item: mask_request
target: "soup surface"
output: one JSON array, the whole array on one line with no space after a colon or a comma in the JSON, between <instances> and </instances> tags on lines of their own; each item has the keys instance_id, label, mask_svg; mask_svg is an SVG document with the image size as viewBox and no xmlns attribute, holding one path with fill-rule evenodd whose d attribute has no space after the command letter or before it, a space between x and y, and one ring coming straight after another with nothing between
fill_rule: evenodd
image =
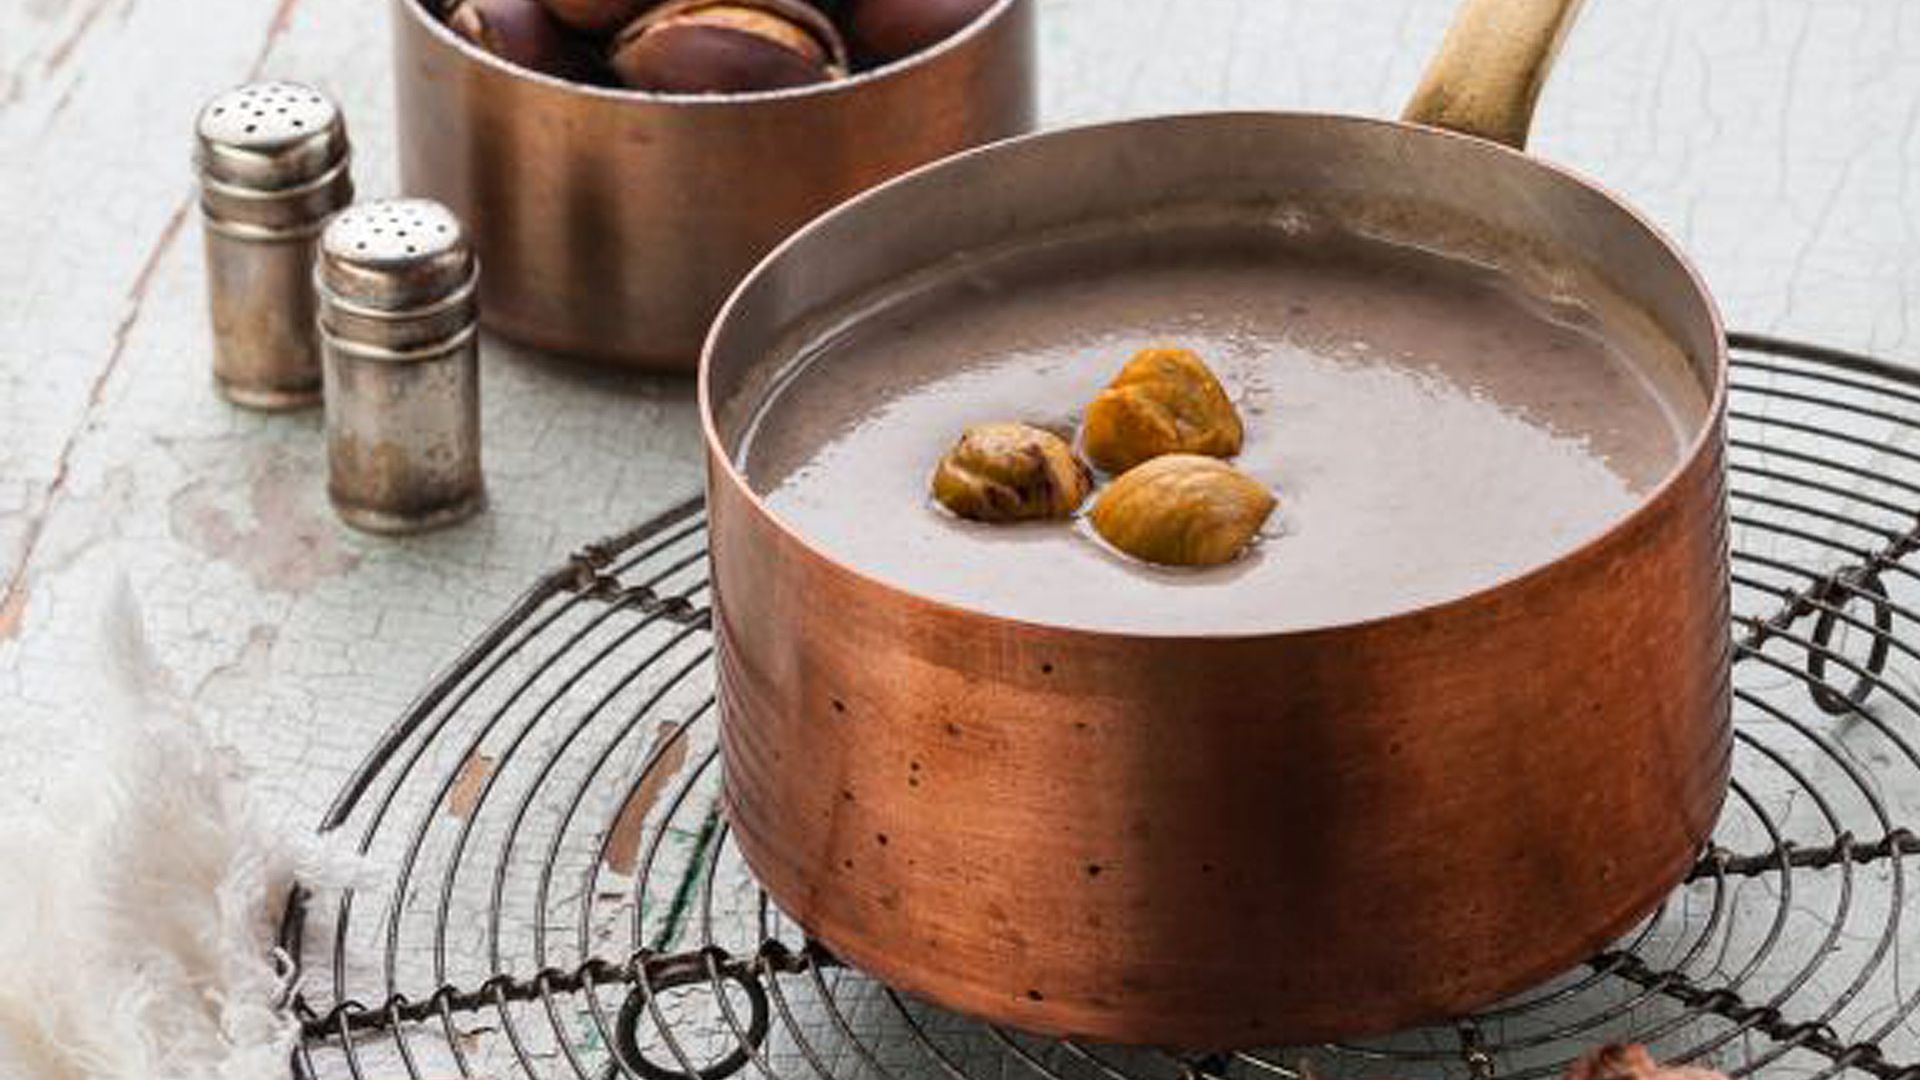
<instances>
[{"instance_id":1,"label":"soup surface","mask_svg":"<svg viewBox=\"0 0 1920 1080\"><path fill-rule=\"evenodd\" d=\"M982 260L909 280L797 331L771 361L780 373L739 443L736 460L771 509L826 553L866 573L928 597L1003 616L1065 626L1147 633L1263 632L1354 622L1454 599L1551 560L1604 531L1672 471L1706 415L1707 399L1677 346L1588 294L1578 304L1547 302L1496 270L1374 241L1225 240L1199 233L1130 244L1084 244ZM1000 419L1077 429L1080 412L1137 349L1155 343L1195 349L1214 370L1241 411L1248 437L1236 465L1272 488L1281 502L1255 546L1235 564L1204 570L1152 568L1108 549L1084 521L1006 526L956 520L928 496L933 467L967 425Z\"/></svg>"}]
</instances>

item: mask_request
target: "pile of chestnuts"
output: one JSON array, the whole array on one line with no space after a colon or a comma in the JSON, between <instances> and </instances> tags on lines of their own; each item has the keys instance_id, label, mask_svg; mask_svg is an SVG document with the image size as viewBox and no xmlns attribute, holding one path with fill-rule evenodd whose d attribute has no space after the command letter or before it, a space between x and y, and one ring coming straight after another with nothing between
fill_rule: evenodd
<instances>
[{"instance_id":1,"label":"pile of chestnuts","mask_svg":"<svg viewBox=\"0 0 1920 1080\"><path fill-rule=\"evenodd\" d=\"M1213 372L1198 355L1184 348L1156 347L1140 350L1086 409L1078 441L1088 460L1114 478L1096 499L1088 520L1105 542L1135 559L1163 566L1219 566L1237 559L1250 545L1279 503L1269 488L1225 461L1241 452L1245 431L1238 411ZM997 422L970 426L938 464L931 483L934 500L958 517L989 524L1072 520L1097 487L1095 475L1064 434L1020 422Z\"/></svg>"},{"instance_id":2,"label":"pile of chestnuts","mask_svg":"<svg viewBox=\"0 0 1920 1080\"><path fill-rule=\"evenodd\" d=\"M980 16L995 0L443 0L446 25L465 40L513 64L561 79L658 93L720 94L775 90L830 82L910 56L952 36Z\"/></svg>"}]
</instances>

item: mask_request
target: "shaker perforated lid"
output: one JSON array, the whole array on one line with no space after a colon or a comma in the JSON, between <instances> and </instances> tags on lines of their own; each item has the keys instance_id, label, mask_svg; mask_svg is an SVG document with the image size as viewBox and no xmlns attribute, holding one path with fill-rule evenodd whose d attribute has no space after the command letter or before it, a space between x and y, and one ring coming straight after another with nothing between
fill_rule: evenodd
<instances>
[{"instance_id":1,"label":"shaker perforated lid","mask_svg":"<svg viewBox=\"0 0 1920 1080\"><path fill-rule=\"evenodd\" d=\"M331 220L322 235L318 274L323 293L331 303L343 303L362 310L400 314L431 306L472 289L476 263L461 222L451 211L436 201L410 198L362 203L342 211Z\"/></svg>"},{"instance_id":2,"label":"shaker perforated lid","mask_svg":"<svg viewBox=\"0 0 1920 1080\"><path fill-rule=\"evenodd\" d=\"M323 93L304 85L285 82L261 82L241 86L217 96L204 107L198 119L196 161L205 178L242 188L269 191L298 187L320 178L345 160L349 146L343 117L337 106Z\"/></svg>"}]
</instances>

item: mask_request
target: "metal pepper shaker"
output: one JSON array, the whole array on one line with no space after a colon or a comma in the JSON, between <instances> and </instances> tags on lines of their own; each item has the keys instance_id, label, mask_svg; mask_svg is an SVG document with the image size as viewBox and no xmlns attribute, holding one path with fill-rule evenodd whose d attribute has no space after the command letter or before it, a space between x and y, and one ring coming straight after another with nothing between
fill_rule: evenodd
<instances>
[{"instance_id":1,"label":"metal pepper shaker","mask_svg":"<svg viewBox=\"0 0 1920 1080\"><path fill-rule=\"evenodd\" d=\"M450 524L475 513L484 502L480 447L477 323L478 264L459 219L441 204L420 198L358 204L336 216L322 234L315 278L322 338L330 497L338 514L351 526L378 533L415 533Z\"/></svg>"},{"instance_id":2,"label":"metal pepper shaker","mask_svg":"<svg viewBox=\"0 0 1920 1080\"><path fill-rule=\"evenodd\" d=\"M311 273L317 239L328 217L353 200L349 142L340 109L322 93L297 83L267 82L240 86L209 101L198 118L195 162L200 181L214 343L214 376L217 389L234 404L279 411L314 404L321 394L321 374Z\"/></svg>"}]
</instances>

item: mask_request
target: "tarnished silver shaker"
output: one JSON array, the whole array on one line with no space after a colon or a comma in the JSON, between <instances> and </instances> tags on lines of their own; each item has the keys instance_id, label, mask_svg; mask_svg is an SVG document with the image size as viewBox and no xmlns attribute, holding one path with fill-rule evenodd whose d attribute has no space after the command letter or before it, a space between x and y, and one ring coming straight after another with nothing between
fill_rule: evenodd
<instances>
[{"instance_id":1,"label":"tarnished silver shaker","mask_svg":"<svg viewBox=\"0 0 1920 1080\"><path fill-rule=\"evenodd\" d=\"M214 384L229 401L255 409L282 410L312 405L320 398L322 380L312 281L316 242L328 218L353 200L348 137L341 111L326 95L307 86L284 82L261 82L238 87L210 100L198 117L195 162L200 184L214 350Z\"/></svg>"},{"instance_id":2,"label":"tarnished silver shaker","mask_svg":"<svg viewBox=\"0 0 1920 1080\"><path fill-rule=\"evenodd\" d=\"M431 200L402 199L360 204L338 214L322 235L315 277L324 360L325 413L331 501L341 518L354 527L378 533L416 533L454 523L476 512L485 501L481 461L476 293L479 267L461 223L451 211Z\"/></svg>"}]
</instances>

